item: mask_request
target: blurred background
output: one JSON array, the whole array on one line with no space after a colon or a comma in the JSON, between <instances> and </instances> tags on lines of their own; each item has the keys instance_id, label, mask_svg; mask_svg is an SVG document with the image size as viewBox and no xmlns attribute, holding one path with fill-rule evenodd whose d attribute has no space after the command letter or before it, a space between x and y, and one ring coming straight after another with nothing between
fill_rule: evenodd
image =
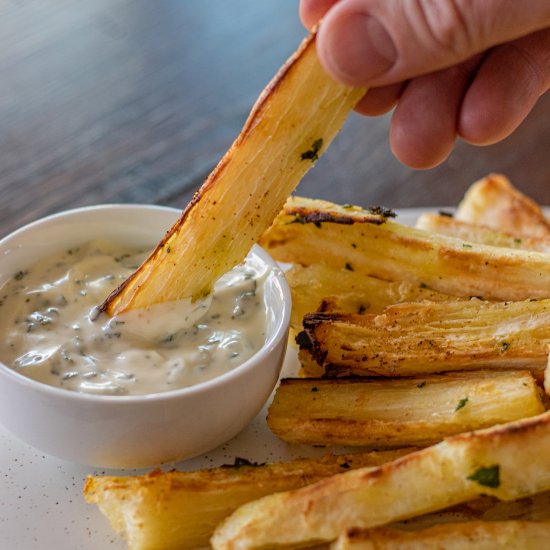
<instances>
[{"instance_id":1,"label":"blurred background","mask_svg":"<svg viewBox=\"0 0 550 550\"><path fill-rule=\"evenodd\" d=\"M5 0L0 3L0 236L40 216L71 207L110 202L158 203L183 208L238 133L256 97L305 34L298 18L298 0L78 0ZM393 158L388 145L389 116L369 120L353 114L329 151L299 185L299 193L341 202L396 207L456 204L469 184L494 170L507 174L516 185L540 202L550 204L550 94L545 95L523 126L509 139L492 147L476 148L460 143L445 165L428 171L411 171Z\"/></svg>"}]
</instances>

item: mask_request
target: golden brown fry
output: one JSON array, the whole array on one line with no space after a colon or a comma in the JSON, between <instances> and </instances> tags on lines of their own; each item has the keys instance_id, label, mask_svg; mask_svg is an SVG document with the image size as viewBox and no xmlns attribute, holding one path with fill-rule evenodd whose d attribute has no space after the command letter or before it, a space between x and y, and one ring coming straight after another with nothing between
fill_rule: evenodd
<instances>
[{"instance_id":1,"label":"golden brown fry","mask_svg":"<svg viewBox=\"0 0 550 550\"><path fill-rule=\"evenodd\" d=\"M372 313L381 313L386 306L400 302L429 300L434 301L443 301L451 299L458 299L421 286L405 282L390 282L345 269L338 270L323 264L315 264L305 267L296 264L285 274L292 296L292 309L291 324L294 330L301 330L304 315L319 310L323 312Z\"/></svg>"},{"instance_id":2,"label":"golden brown fry","mask_svg":"<svg viewBox=\"0 0 550 550\"><path fill-rule=\"evenodd\" d=\"M535 237L514 235L495 230L484 226L466 222L448 216L428 213L424 213L417 220L416 227L423 230L438 234L461 239L466 242L477 243L494 246L527 250L532 250L545 253L550 253L550 235L546 237Z\"/></svg>"},{"instance_id":3,"label":"golden brown fry","mask_svg":"<svg viewBox=\"0 0 550 550\"><path fill-rule=\"evenodd\" d=\"M268 85L257 101L239 136L184 211L181 216L144 264L102 304L101 308L112 316L133 308L143 308L157 303L185 298L200 298L210 291L215 280L244 259L251 247L268 226L305 173L326 149L365 90L346 87L334 81L326 74L317 57L314 34L309 36Z\"/></svg>"},{"instance_id":4,"label":"golden brown fry","mask_svg":"<svg viewBox=\"0 0 550 550\"><path fill-rule=\"evenodd\" d=\"M320 458L300 459L288 462L256 466L249 465L231 466L191 472L162 472L158 470L143 476L88 476L84 491L86 500L97 505L103 514L107 516L113 528L126 538L130 550L164 550L205 547L217 524L242 504L270 493L297 488L341 472L356 468L377 466L401 456L416 449L403 449L394 451L349 454L340 456L328 455Z\"/></svg>"},{"instance_id":5,"label":"golden brown fry","mask_svg":"<svg viewBox=\"0 0 550 550\"><path fill-rule=\"evenodd\" d=\"M337 541L331 545L331 550L470 550L474 548L478 550L500 550L504 548L511 550L540 550L546 546L550 537L550 522L518 521L510 520L494 522L478 521L442 524L417 531L405 532L397 529L377 528L364 530L360 529L351 529L339 537Z\"/></svg>"},{"instance_id":6,"label":"golden brown fry","mask_svg":"<svg viewBox=\"0 0 550 550\"><path fill-rule=\"evenodd\" d=\"M459 206L456 215L458 220L486 226L504 232L520 235L544 238L550 236L550 224L541 209L536 203L516 189L505 176L498 174L492 174L475 183L469 188Z\"/></svg>"},{"instance_id":7,"label":"golden brown fry","mask_svg":"<svg viewBox=\"0 0 550 550\"><path fill-rule=\"evenodd\" d=\"M523 371L492 372L488 371L471 371L409 379L283 379L277 390L267 417L268 426L278 437L290 443L317 445L335 445L358 446L375 449L411 446L425 446L436 443L448 436L536 415L544 411L538 387L530 373Z\"/></svg>"},{"instance_id":8,"label":"golden brown fry","mask_svg":"<svg viewBox=\"0 0 550 550\"><path fill-rule=\"evenodd\" d=\"M395 527L401 530L416 530L423 529L444 523L459 521L468 522L476 520L489 521L503 521L512 519L528 521L550 521L550 491L545 491L532 496L509 501L502 501L493 497L483 496L452 507L391 524L388 527Z\"/></svg>"},{"instance_id":9,"label":"golden brown fry","mask_svg":"<svg viewBox=\"0 0 550 550\"><path fill-rule=\"evenodd\" d=\"M267 496L240 507L216 529L211 542L215 550L247 550L271 547L291 547L335 540L342 532L352 527L363 528L375 527L438 510L472 499L481 494L491 495L503 500L512 500L550 489L550 411L538 416L484 430L453 436L436 445L411 454L373 470L356 470L337 475L301 489Z\"/></svg>"},{"instance_id":10,"label":"golden brown fry","mask_svg":"<svg viewBox=\"0 0 550 550\"><path fill-rule=\"evenodd\" d=\"M297 338L301 348L315 359L328 376L412 376L426 373L483 368L527 368L540 378L547 362L547 349L550 338L550 300L514 302L485 302L475 299L469 301L408 303L389 306L382 315L322 314L309 314L304 319L304 330Z\"/></svg>"},{"instance_id":11,"label":"golden brown fry","mask_svg":"<svg viewBox=\"0 0 550 550\"><path fill-rule=\"evenodd\" d=\"M289 199L280 215L262 237L260 243L276 260L304 265L323 263L335 269L346 269L387 280L404 281L417 285L426 286L439 292L457 296L480 296L489 300L518 300L550 297L550 254L467 243L457 239L433 234L393 222L383 215L376 215L357 207L347 208L323 201L294 197Z\"/></svg>"}]
</instances>

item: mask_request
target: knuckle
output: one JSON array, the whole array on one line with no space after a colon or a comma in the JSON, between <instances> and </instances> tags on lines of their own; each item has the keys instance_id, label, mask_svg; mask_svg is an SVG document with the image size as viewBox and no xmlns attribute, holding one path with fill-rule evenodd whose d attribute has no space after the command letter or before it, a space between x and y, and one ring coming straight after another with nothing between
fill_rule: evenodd
<instances>
[{"instance_id":1,"label":"knuckle","mask_svg":"<svg viewBox=\"0 0 550 550\"><path fill-rule=\"evenodd\" d=\"M530 81L532 81L539 93L543 93L548 90L550 83L550 55L547 51L545 55L536 55L530 48L523 45L520 40L502 46L503 49L507 49L511 54L519 59L530 76Z\"/></svg>"},{"instance_id":2,"label":"knuckle","mask_svg":"<svg viewBox=\"0 0 550 550\"><path fill-rule=\"evenodd\" d=\"M424 30L424 40L436 45L444 55L450 54L457 59L462 59L475 51L476 33L478 29L472 28L473 24L472 12L476 10L475 1L469 0L416 0L417 17L421 19L421 26Z\"/></svg>"}]
</instances>

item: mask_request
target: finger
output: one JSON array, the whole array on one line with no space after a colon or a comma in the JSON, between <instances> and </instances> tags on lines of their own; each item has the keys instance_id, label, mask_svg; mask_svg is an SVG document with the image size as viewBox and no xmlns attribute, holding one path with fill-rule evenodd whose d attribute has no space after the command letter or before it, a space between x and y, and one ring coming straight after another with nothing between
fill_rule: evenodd
<instances>
[{"instance_id":1,"label":"finger","mask_svg":"<svg viewBox=\"0 0 550 550\"><path fill-rule=\"evenodd\" d=\"M346 84L358 86L380 86L398 82L459 63L486 49L548 27L550 23L550 0L530 0L528 4L514 0L485 0L481 1L457 0L341 0L328 11L319 29L318 49L321 62L334 77Z\"/></svg>"},{"instance_id":2,"label":"finger","mask_svg":"<svg viewBox=\"0 0 550 550\"><path fill-rule=\"evenodd\" d=\"M456 120L463 97L482 58L480 54L463 63L447 69L419 77L409 82L402 94L392 119L390 131L390 144L395 156L403 163L414 168L430 168L444 161L452 150L456 137Z\"/></svg>"},{"instance_id":3,"label":"finger","mask_svg":"<svg viewBox=\"0 0 550 550\"><path fill-rule=\"evenodd\" d=\"M404 83L398 83L396 84L390 85L378 88L371 88L355 107L355 111L366 116L377 116L385 113L392 109L396 104L404 87Z\"/></svg>"},{"instance_id":4,"label":"finger","mask_svg":"<svg viewBox=\"0 0 550 550\"><path fill-rule=\"evenodd\" d=\"M464 98L457 122L458 132L462 138L471 143L482 145L494 143L510 135L525 118L532 109L540 96L550 88L550 30L541 31L494 49L485 60Z\"/></svg>"},{"instance_id":5,"label":"finger","mask_svg":"<svg viewBox=\"0 0 550 550\"><path fill-rule=\"evenodd\" d=\"M314 27L325 14L338 0L300 0L299 11L301 20L305 27L310 30Z\"/></svg>"}]
</instances>

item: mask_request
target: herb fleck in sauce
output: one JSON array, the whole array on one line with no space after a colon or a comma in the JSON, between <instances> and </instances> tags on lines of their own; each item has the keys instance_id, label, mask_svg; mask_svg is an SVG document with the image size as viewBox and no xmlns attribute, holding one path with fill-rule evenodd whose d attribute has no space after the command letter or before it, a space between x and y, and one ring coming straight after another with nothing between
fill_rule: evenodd
<instances>
[{"instance_id":1,"label":"herb fleck in sauce","mask_svg":"<svg viewBox=\"0 0 550 550\"><path fill-rule=\"evenodd\" d=\"M132 252L111 243L95 241L39 262L7 281L1 291L2 301L0 356L3 362L19 373L47 384L81 392L111 395L131 395L161 392L194 385L227 372L249 359L265 342L266 311L264 305L263 288L268 268L250 259L223 276L216 284L212 295L194 303L184 301L162 304L146 310L134 310L113 319L103 315L96 318L94 307L134 271L145 257L145 252Z\"/></svg>"}]
</instances>

